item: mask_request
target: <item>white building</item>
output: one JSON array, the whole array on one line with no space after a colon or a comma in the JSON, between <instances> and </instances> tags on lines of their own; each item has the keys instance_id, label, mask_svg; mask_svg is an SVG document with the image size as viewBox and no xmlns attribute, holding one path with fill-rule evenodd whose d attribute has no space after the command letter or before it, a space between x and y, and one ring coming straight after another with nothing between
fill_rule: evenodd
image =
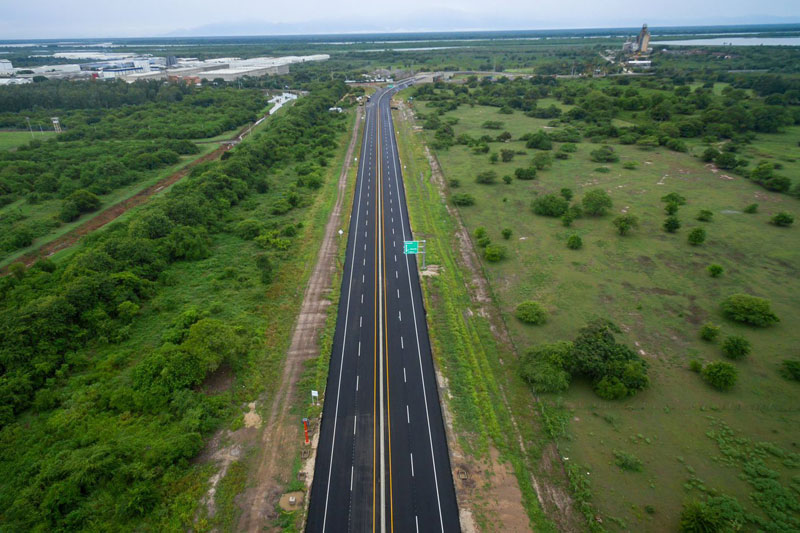
<instances>
[{"instance_id":1,"label":"white building","mask_svg":"<svg viewBox=\"0 0 800 533\"><path fill-rule=\"evenodd\" d=\"M13 69L12 64L9 60L1 59L0 60L0 73L7 74L13 73Z\"/></svg>"}]
</instances>

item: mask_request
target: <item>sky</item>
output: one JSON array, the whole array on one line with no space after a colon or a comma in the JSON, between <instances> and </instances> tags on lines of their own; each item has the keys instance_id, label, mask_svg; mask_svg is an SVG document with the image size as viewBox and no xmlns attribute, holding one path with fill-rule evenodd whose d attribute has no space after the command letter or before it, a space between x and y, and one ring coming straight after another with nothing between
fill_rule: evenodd
<instances>
[{"instance_id":1,"label":"sky","mask_svg":"<svg viewBox=\"0 0 800 533\"><path fill-rule=\"evenodd\" d=\"M193 36L218 35L255 35L418 31L544 29L569 28L634 27L646 22L651 26L658 26L800 22L800 0L674 0L662 2L623 0L404 0L389 2L366 2L362 0L239 0L231 3L218 0L139 0L132 2L109 0L0 0L0 39Z\"/></svg>"}]
</instances>

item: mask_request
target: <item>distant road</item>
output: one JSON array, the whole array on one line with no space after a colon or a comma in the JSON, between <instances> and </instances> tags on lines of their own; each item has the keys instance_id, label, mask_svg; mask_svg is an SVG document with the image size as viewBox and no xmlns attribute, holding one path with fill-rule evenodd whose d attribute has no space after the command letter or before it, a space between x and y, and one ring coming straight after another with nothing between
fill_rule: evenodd
<instances>
[{"instance_id":1,"label":"distant road","mask_svg":"<svg viewBox=\"0 0 800 533\"><path fill-rule=\"evenodd\" d=\"M391 96L409 83L400 81L395 89L380 89L366 106L366 119L335 334L327 385L307 526L309 532L375 531L380 532L460 532L458 511L415 257L403 254L403 242L413 239L408 219L402 175L390 109Z\"/></svg>"}]
</instances>

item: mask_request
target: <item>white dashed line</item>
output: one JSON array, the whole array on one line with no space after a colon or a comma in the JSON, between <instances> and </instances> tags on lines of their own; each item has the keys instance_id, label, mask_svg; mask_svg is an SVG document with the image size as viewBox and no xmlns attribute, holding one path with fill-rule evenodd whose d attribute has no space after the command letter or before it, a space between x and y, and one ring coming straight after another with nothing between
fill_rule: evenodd
<instances>
[{"instance_id":1,"label":"white dashed line","mask_svg":"<svg viewBox=\"0 0 800 533\"><path fill-rule=\"evenodd\" d=\"M401 349L404 349L404 340L402 335L401 338Z\"/></svg>"},{"instance_id":2,"label":"white dashed line","mask_svg":"<svg viewBox=\"0 0 800 533\"><path fill-rule=\"evenodd\" d=\"M360 317L359 320L359 327L363 327L362 326L363 317Z\"/></svg>"},{"instance_id":3,"label":"white dashed line","mask_svg":"<svg viewBox=\"0 0 800 533\"><path fill-rule=\"evenodd\" d=\"M402 321L401 311L398 311L398 315L399 321Z\"/></svg>"},{"instance_id":4,"label":"white dashed line","mask_svg":"<svg viewBox=\"0 0 800 533\"><path fill-rule=\"evenodd\" d=\"M357 354L360 358L361 348L361 341L358 341L358 352Z\"/></svg>"},{"instance_id":5,"label":"white dashed line","mask_svg":"<svg viewBox=\"0 0 800 533\"><path fill-rule=\"evenodd\" d=\"M403 369L404 373L404 382L407 382L406 370L405 366Z\"/></svg>"},{"instance_id":6,"label":"white dashed line","mask_svg":"<svg viewBox=\"0 0 800 533\"><path fill-rule=\"evenodd\" d=\"M410 416L409 411L409 407L407 404L406 408L407 412L407 423L410 424Z\"/></svg>"},{"instance_id":7,"label":"white dashed line","mask_svg":"<svg viewBox=\"0 0 800 533\"><path fill-rule=\"evenodd\" d=\"M413 457L413 453L410 453L411 467L412 478L413 476L414 478L414 468ZM351 475L351 485L352 483L352 473Z\"/></svg>"},{"instance_id":8,"label":"white dashed line","mask_svg":"<svg viewBox=\"0 0 800 533\"><path fill-rule=\"evenodd\" d=\"M350 488L351 492L353 489L353 480L354 470L354 466L351 466L351 473ZM413 470L413 464L412 466L412 472ZM413 474L412 475L413 477Z\"/></svg>"},{"instance_id":9,"label":"white dashed line","mask_svg":"<svg viewBox=\"0 0 800 533\"><path fill-rule=\"evenodd\" d=\"M354 435L356 434L357 424L357 416L358 415L354 416Z\"/></svg>"},{"instance_id":10,"label":"white dashed line","mask_svg":"<svg viewBox=\"0 0 800 533\"><path fill-rule=\"evenodd\" d=\"M359 389L359 377L357 374L356 390L357 392Z\"/></svg>"}]
</instances>

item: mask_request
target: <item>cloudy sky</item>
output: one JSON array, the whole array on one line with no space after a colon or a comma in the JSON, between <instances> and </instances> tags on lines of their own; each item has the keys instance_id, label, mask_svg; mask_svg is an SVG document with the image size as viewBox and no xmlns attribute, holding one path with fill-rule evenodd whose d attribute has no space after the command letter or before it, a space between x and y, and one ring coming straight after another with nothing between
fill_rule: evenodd
<instances>
[{"instance_id":1,"label":"cloudy sky","mask_svg":"<svg viewBox=\"0 0 800 533\"><path fill-rule=\"evenodd\" d=\"M668 2L613 0L408 0L377 3L360 0L306 0L295 2L284 0L241 0L234 2L215 0L138 0L132 3L113 0L0 0L0 39L92 37L140 37L182 35L253 35L307 33L328 33L478 29L488 30L611 27L630 27L646 22L652 26L710 24L773 23L800 22L800 0L672 0Z\"/></svg>"}]
</instances>

